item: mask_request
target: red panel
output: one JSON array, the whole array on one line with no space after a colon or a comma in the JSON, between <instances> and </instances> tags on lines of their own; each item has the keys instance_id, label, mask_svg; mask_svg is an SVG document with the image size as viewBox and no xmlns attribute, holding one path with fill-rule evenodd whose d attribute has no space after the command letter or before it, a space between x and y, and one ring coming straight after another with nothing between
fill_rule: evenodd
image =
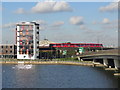
<instances>
[{"instance_id":1,"label":"red panel","mask_svg":"<svg viewBox=\"0 0 120 90\"><path fill-rule=\"evenodd\" d=\"M102 47L104 46L102 44L98 44L88 43L71 43L73 44L67 43L53 43L50 45L56 45L51 47ZM78 45L79 45L80 46L78 46Z\"/></svg>"}]
</instances>

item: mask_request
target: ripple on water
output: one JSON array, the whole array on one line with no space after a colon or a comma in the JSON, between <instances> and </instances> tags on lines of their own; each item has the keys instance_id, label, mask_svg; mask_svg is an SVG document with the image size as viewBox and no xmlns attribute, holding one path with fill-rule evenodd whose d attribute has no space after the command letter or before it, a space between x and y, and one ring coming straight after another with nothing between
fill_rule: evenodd
<instances>
[{"instance_id":1,"label":"ripple on water","mask_svg":"<svg viewBox=\"0 0 120 90\"><path fill-rule=\"evenodd\" d=\"M3 88L117 88L118 86L118 78L115 77L111 72L103 70L102 68L97 68L84 66L80 66L64 65L32 65L32 67L28 66L30 68L28 69L17 69L19 68L15 65L3 65L3 74L2 72L3 79L2 77L3 84Z\"/></svg>"}]
</instances>

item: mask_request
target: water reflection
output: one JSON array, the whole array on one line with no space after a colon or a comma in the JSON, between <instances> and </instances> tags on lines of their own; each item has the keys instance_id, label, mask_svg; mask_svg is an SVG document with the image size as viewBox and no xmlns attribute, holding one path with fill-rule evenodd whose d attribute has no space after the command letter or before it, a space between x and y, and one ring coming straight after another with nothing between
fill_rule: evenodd
<instances>
[{"instance_id":1,"label":"water reflection","mask_svg":"<svg viewBox=\"0 0 120 90\"><path fill-rule=\"evenodd\" d=\"M3 73L3 87L6 88L41 88L114 88L118 87L118 78L114 77L112 73L113 72L106 71L100 68L88 67L83 66L79 66L61 65L31 65L33 66L29 69L22 69L12 68L17 66L15 65L3 65L3 71L6 71L4 72Z\"/></svg>"},{"instance_id":2,"label":"water reflection","mask_svg":"<svg viewBox=\"0 0 120 90\"><path fill-rule=\"evenodd\" d=\"M33 65L31 64L26 65L22 64L17 64L19 65L14 65L16 66L11 68L16 69L22 70L25 69L32 69L33 67Z\"/></svg>"}]
</instances>

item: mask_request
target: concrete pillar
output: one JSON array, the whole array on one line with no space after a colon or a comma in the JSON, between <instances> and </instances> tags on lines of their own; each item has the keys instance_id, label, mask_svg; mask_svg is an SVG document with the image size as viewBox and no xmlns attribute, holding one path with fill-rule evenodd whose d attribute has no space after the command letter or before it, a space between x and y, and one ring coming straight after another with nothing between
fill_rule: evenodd
<instances>
[{"instance_id":1,"label":"concrete pillar","mask_svg":"<svg viewBox=\"0 0 120 90\"><path fill-rule=\"evenodd\" d=\"M116 65L114 65L116 69L120 68L120 60L118 59L114 59L114 64Z\"/></svg>"},{"instance_id":2,"label":"concrete pillar","mask_svg":"<svg viewBox=\"0 0 120 90\"><path fill-rule=\"evenodd\" d=\"M97 60L93 59L93 63L95 63L95 61Z\"/></svg>"},{"instance_id":3,"label":"concrete pillar","mask_svg":"<svg viewBox=\"0 0 120 90\"><path fill-rule=\"evenodd\" d=\"M77 57L80 62L80 57L79 56Z\"/></svg>"},{"instance_id":4,"label":"concrete pillar","mask_svg":"<svg viewBox=\"0 0 120 90\"><path fill-rule=\"evenodd\" d=\"M104 58L103 60L103 64L108 67L108 62L107 58Z\"/></svg>"},{"instance_id":5,"label":"concrete pillar","mask_svg":"<svg viewBox=\"0 0 120 90\"><path fill-rule=\"evenodd\" d=\"M79 59L82 61L83 61L83 59Z\"/></svg>"}]
</instances>

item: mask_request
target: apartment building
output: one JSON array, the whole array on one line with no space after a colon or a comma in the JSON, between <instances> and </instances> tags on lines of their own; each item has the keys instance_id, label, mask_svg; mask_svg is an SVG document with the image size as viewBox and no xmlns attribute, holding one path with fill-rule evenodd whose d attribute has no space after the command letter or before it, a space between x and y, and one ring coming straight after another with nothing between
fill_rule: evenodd
<instances>
[{"instance_id":1,"label":"apartment building","mask_svg":"<svg viewBox=\"0 0 120 90\"><path fill-rule=\"evenodd\" d=\"M39 24L38 24L35 22L21 22L17 24L16 27L16 41L17 45L16 43L17 47L17 59L35 59L39 58Z\"/></svg>"}]
</instances>

